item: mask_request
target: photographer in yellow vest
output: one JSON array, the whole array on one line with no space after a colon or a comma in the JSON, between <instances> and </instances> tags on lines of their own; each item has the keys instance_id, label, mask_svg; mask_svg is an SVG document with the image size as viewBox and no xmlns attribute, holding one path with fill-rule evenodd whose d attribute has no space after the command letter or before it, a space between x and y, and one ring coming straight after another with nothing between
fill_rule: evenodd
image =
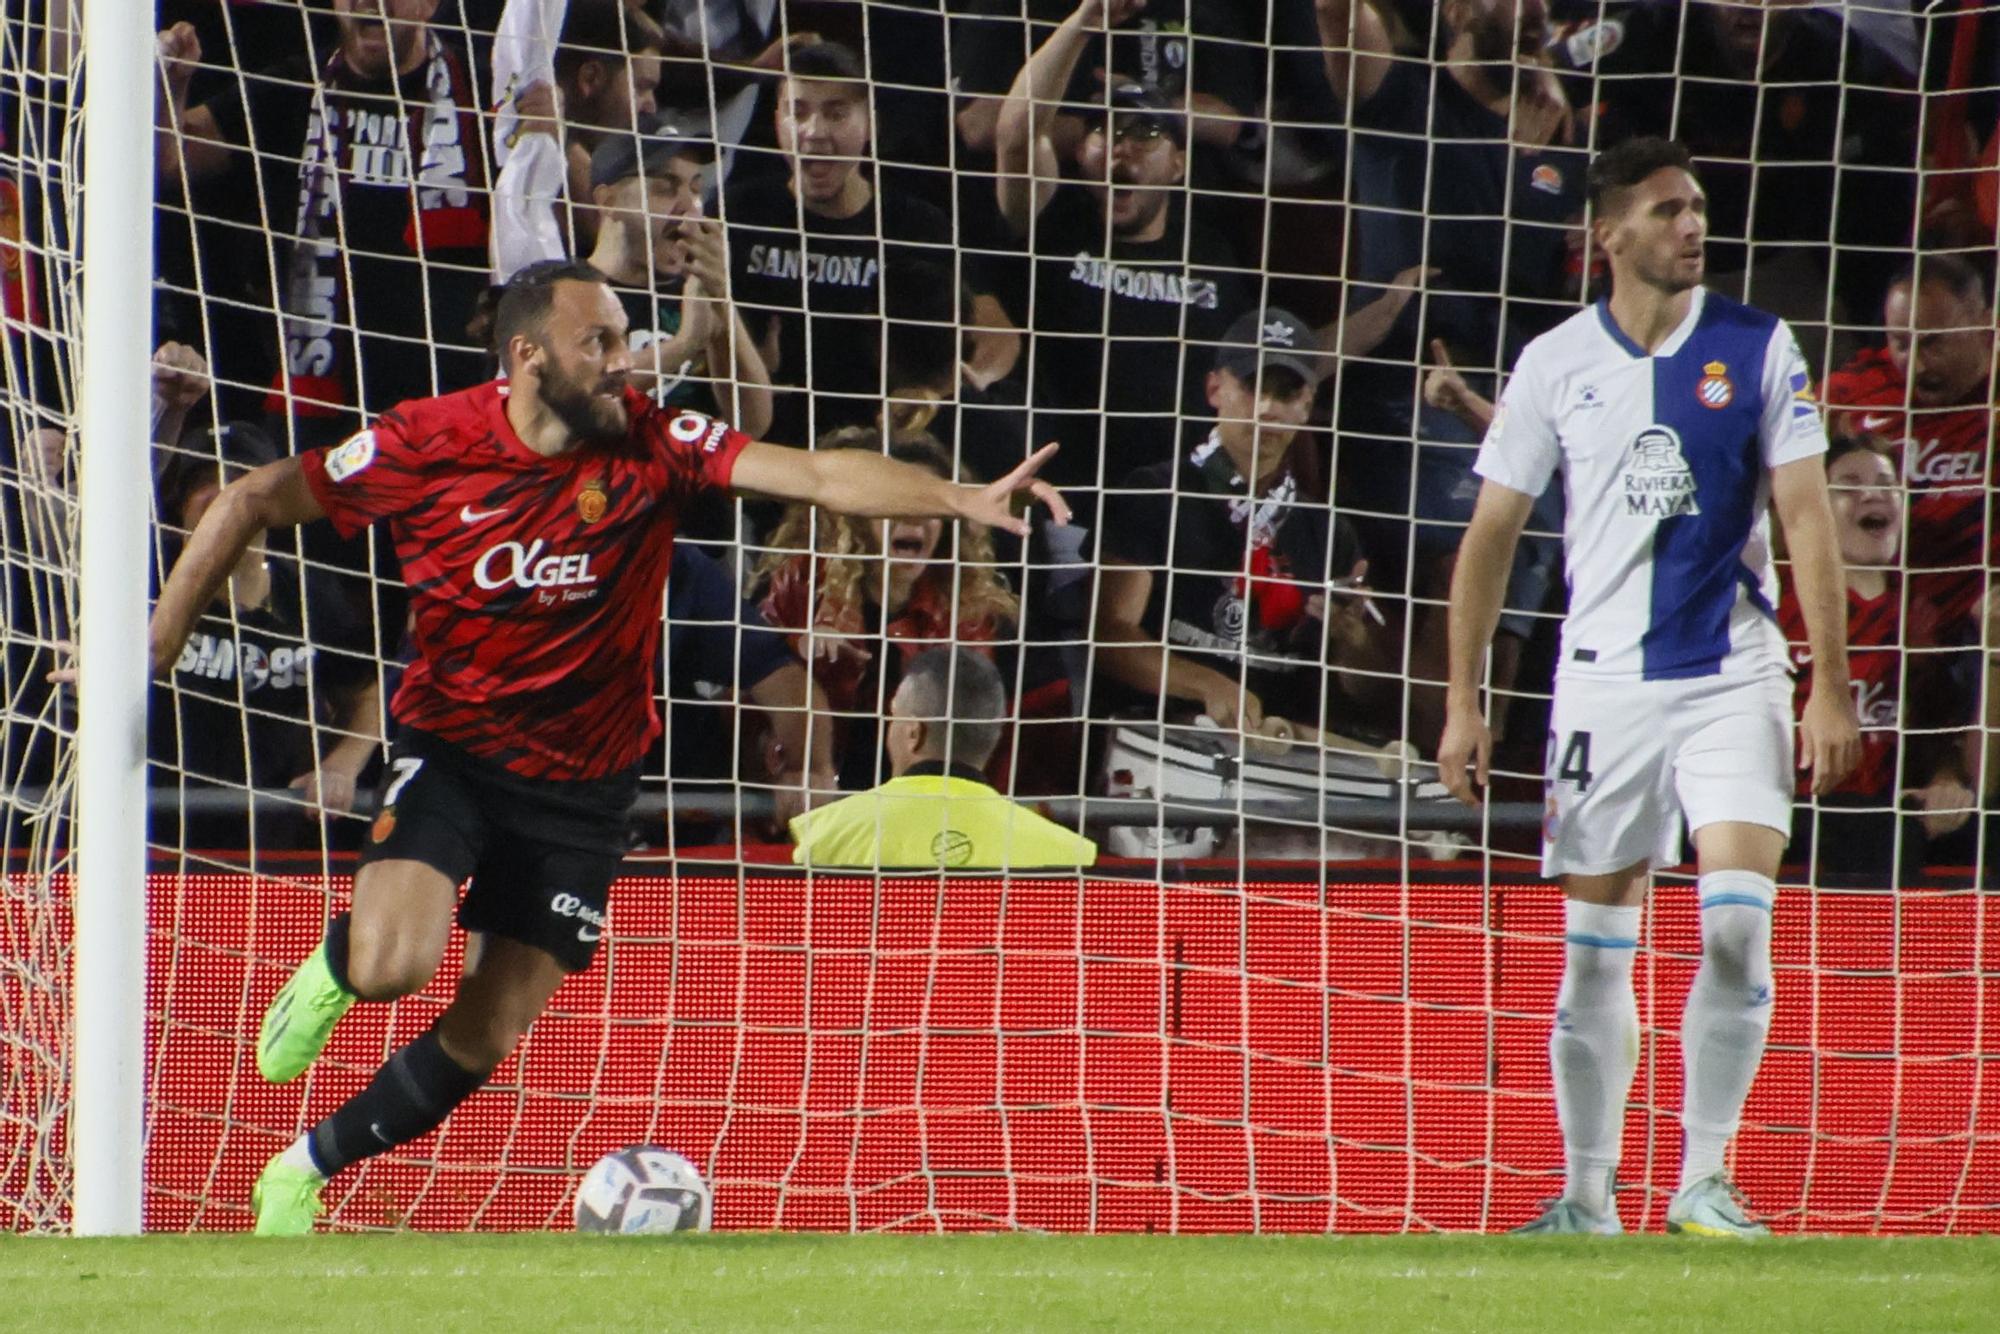
<instances>
[{"instance_id":1,"label":"photographer in yellow vest","mask_svg":"<svg viewBox=\"0 0 2000 1334\"><path fill-rule=\"evenodd\" d=\"M1007 713L1006 691L997 670L987 658L970 650L937 648L913 658L891 702L886 741L895 777L878 787L798 816L790 825L796 845L792 860L802 865L892 870L1027 869L1075 868L1095 864L1096 844L1007 799L986 782L984 768L1002 739Z\"/></svg>"}]
</instances>

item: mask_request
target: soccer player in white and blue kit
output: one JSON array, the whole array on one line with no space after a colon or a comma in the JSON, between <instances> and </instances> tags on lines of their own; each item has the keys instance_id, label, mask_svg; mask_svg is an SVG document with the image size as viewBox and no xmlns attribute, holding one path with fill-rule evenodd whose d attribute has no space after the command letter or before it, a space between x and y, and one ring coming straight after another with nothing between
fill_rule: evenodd
<instances>
[{"instance_id":1,"label":"soccer player in white and blue kit","mask_svg":"<svg viewBox=\"0 0 2000 1334\"><path fill-rule=\"evenodd\" d=\"M1612 294L1534 341L1522 352L1475 465L1484 482L1457 561L1450 606L1450 680L1439 764L1447 786L1470 803L1487 781L1491 739L1479 706L1479 669L1501 608L1505 572L1533 501L1560 468L1567 501L1564 541L1570 594L1550 719L1543 875L1560 878L1565 894L1565 964L1549 1051L1566 1157L1565 1193L1521 1232L1617 1234L1623 1230L1611 1193L1640 1036L1631 973L1651 870L1678 861L1683 816L1697 850L1703 957L1684 1009L1683 1168L1667 1214L1668 1231L1704 1236L1764 1236L1724 1171L1724 1155L1763 1053L1772 1009L1770 918L1790 817L1794 749L1787 653L1776 622L1769 511L1783 523L1816 671L1799 733L1798 763L1825 792L1854 765L1859 745L1846 658L1844 586L1822 464L1826 441L1800 353L1785 322L1702 288L1707 203L1682 145L1638 138L1599 155L1590 172L1593 235L1612 270Z\"/></svg>"}]
</instances>

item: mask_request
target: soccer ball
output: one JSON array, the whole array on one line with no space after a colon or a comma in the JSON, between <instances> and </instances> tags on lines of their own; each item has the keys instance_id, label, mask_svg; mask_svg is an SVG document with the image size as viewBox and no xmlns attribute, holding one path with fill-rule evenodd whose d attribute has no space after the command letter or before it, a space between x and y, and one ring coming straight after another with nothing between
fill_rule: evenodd
<instances>
[{"instance_id":1,"label":"soccer ball","mask_svg":"<svg viewBox=\"0 0 2000 1334\"><path fill-rule=\"evenodd\" d=\"M592 1167L579 1184L574 1203L575 1226L579 1232L637 1235L709 1230L712 1219L712 1192L693 1163L678 1153L652 1145L638 1145L607 1154Z\"/></svg>"}]
</instances>

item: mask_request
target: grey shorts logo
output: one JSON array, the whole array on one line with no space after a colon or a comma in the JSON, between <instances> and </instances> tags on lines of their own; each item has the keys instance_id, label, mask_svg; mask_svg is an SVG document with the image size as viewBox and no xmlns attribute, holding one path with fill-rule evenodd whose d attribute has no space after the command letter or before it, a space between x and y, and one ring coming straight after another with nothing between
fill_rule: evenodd
<instances>
[{"instance_id":1,"label":"grey shorts logo","mask_svg":"<svg viewBox=\"0 0 2000 1334\"><path fill-rule=\"evenodd\" d=\"M587 905L576 895L566 892L559 892L551 898L549 906L552 913L560 917L575 919L580 922L576 938L583 943L594 943L601 938L606 922L605 914Z\"/></svg>"}]
</instances>

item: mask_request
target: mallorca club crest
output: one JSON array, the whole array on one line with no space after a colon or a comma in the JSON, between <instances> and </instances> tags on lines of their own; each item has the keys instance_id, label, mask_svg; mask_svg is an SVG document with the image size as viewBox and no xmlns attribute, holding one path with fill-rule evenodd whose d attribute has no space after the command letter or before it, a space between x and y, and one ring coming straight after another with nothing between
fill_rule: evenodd
<instances>
[{"instance_id":1,"label":"mallorca club crest","mask_svg":"<svg viewBox=\"0 0 2000 1334\"><path fill-rule=\"evenodd\" d=\"M1623 478L1623 491L1628 516L1658 520L1700 513L1694 479L1682 451L1682 440L1671 426L1655 425L1644 428L1634 437Z\"/></svg>"},{"instance_id":2,"label":"mallorca club crest","mask_svg":"<svg viewBox=\"0 0 2000 1334\"><path fill-rule=\"evenodd\" d=\"M585 482L576 499L577 510L580 518L586 525L597 523L604 515L608 506L608 493L604 479L600 476L592 478Z\"/></svg>"},{"instance_id":3,"label":"mallorca club crest","mask_svg":"<svg viewBox=\"0 0 2000 1334\"><path fill-rule=\"evenodd\" d=\"M1697 397L1704 407L1715 409L1725 408L1733 401L1734 391L1733 383L1728 376L1726 363L1718 361L1712 361L1704 365L1704 377L1696 386Z\"/></svg>"}]
</instances>

